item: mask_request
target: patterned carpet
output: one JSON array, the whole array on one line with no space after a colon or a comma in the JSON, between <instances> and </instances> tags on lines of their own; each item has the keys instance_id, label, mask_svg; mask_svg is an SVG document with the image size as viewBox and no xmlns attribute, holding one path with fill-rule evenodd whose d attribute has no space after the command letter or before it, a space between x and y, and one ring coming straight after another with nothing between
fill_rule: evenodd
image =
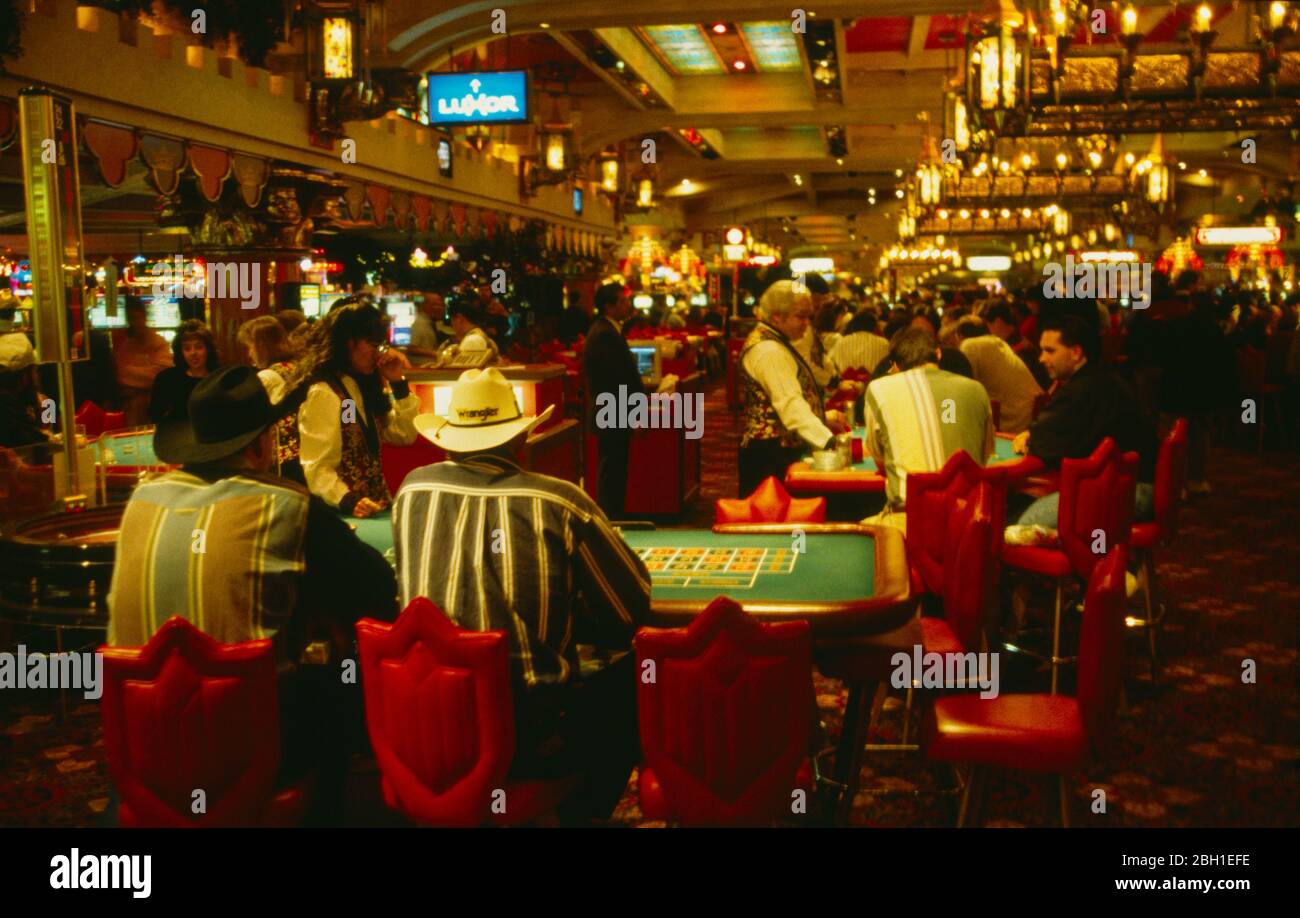
<instances>
[{"instance_id":1,"label":"patterned carpet","mask_svg":"<svg viewBox=\"0 0 1300 918\"><path fill-rule=\"evenodd\" d=\"M1261 455L1222 449L1213 451L1210 476L1215 494L1187 504L1178 540L1158 562L1170 611L1162 638L1162 682L1153 685L1139 633L1130 639L1124 707L1109 753L1073 779L1075 825L1087 826L1293 826L1297 824L1297 615L1300 593L1300 458L1273 453ZM73 708L66 723L60 724L54 699L17 703L12 693L0 692L0 826L68 826L93 824L103 819L110 788L103 760L97 707L87 702ZM951 772L916 753L869 753L851 819L856 826L937 826L951 823L954 804ZM710 524L714 498L735 495L736 428L718 387L707 398L701 501L683 525ZM985 815L989 826L1050 825L1045 783L1002 771L991 778ZM817 677L818 700L832 739L838 732L846 696L837 682ZM1040 673L1004 668L1004 689L1036 690L1046 682ZM647 825L636 806L635 777L614 818L616 825ZM364 796L374 796L374 767L361 764L353 777ZM894 702L882 726L882 739L898 737L901 706ZM1089 806L1098 787L1106 791L1107 813L1092 814ZM1257 682L1244 685L1241 673L1245 658L1257 663Z\"/></svg>"}]
</instances>

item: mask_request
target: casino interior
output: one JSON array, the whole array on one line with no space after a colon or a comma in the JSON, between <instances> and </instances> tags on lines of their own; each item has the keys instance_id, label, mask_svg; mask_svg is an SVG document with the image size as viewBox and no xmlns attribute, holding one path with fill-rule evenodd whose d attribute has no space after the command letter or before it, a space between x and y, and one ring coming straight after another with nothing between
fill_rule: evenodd
<instances>
[{"instance_id":1,"label":"casino interior","mask_svg":"<svg viewBox=\"0 0 1300 918\"><path fill-rule=\"evenodd\" d=\"M399 826L1281 827L1297 825L1297 606L1300 602L1300 243L1300 1L925 0L444 2L440 0L0 0L0 827Z\"/></svg>"}]
</instances>

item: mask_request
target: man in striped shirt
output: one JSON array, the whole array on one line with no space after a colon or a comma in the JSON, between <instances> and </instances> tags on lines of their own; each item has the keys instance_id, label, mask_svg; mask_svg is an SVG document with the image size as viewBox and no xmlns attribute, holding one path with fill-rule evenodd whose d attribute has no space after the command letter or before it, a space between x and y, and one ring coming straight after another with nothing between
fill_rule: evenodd
<instances>
[{"instance_id":1,"label":"man in striped shirt","mask_svg":"<svg viewBox=\"0 0 1300 918\"><path fill-rule=\"evenodd\" d=\"M416 596L427 596L462 628L507 632L515 687L517 750L512 774L518 777L550 776L583 767L588 782L566 814L573 818L598 818L610 815L638 758L634 656L628 652L635 629L649 618L650 579L644 563L625 543L594 502L580 488L562 480L521 469L514 458L530 431L549 416L523 417L507 380L495 369L467 371L456 384L447 416L420 415L415 427L450 455L449 461L418 469L406 479L394 503L393 517L400 597L404 605ZM605 666L580 668L577 644L593 644L607 655L623 655Z\"/></svg>"}]
</instances>

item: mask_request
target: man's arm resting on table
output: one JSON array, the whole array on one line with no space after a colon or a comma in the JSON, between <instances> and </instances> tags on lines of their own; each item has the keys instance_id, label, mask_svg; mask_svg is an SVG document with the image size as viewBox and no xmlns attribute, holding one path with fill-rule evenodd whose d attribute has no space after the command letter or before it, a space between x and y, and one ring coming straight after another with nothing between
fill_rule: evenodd
<instances>
[{"instance_id":1,"label":"man's arm resting on table","mask_svg":"<svg viewBox=\"0 0 1300 918\"><path fill-rule=\"evenodd\" d=\"M341 625L351 626L361 617L371 617L391 622L397 615L397 584L393 569L379 552L360 540L343 519L319 498L311 497L303 548L306 567L303 583L303 593L323 616Z\"/></svg>"},{"instance_id":2,"label":"man's arm resting on table","mask_svg":"<svg viewBox=\"0 0 1300 918\"><path fill-rule=\"evenodd\" d=\"M650 616L650 578L644 563L598 512L586 521L576 517L573 521L577 575L591 623L597 632L607 636L612 644L627 646L637 626L647 623Z\"/></svg>"}]
</instances>

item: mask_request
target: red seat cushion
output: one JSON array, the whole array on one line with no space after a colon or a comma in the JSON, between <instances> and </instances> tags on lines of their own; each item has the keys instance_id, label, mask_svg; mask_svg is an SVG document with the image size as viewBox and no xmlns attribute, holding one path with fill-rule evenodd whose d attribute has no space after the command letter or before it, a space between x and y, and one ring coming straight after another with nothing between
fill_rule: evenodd
<instances>
[{"instance_id":1,"label":"red seat cushion","mask_svg":"<svg viewBox=\"0 0 1300 918\"><path fill-rule=\"evenodd\" d=\"M946 619L928 616L920 618L921 636L921 642L925 653L965 653L965 649Z\"/></svg>"},{"instance_id":2,"label":"red seat cushion","mask_svg":"<svg viewBox=\"0 0 1300 918\"><path fill-rule=\"evenodd\" d=\"M1133 524L1131 531L1130 545L1135 548L1142 549L1149 549L1159 542L1162 535L1161 526L1155 522L1142 522Z\"/></svg>"},{"instance_id":3,"label":"red seat cushion","mask_svg":"<svg viewBox=\"0 0 1300 918\"><path fill-rule=\"evenodd\" d=\"M1032 573L1058 578L1071 576L1073 571L1068 558L1062 551L1035 546L1003 545L1002 560L1005 566Z\"/></svg>"},{"instance_id":4,"label":"red seat cushion","mask_svg":"<svg viewBox=\"0 0 1300 918\"><path fill-rule=\"evenodd\" d=\"M934 759L1004 767L1043 773L1062 773L1077 769L1084 761L1088 747L1078 701L1072 697L1055 695L1008 695L985 700L977 694L959 694L937 698L926 717L926 746L928 755Z\"/></svg>"}]
</instances>

